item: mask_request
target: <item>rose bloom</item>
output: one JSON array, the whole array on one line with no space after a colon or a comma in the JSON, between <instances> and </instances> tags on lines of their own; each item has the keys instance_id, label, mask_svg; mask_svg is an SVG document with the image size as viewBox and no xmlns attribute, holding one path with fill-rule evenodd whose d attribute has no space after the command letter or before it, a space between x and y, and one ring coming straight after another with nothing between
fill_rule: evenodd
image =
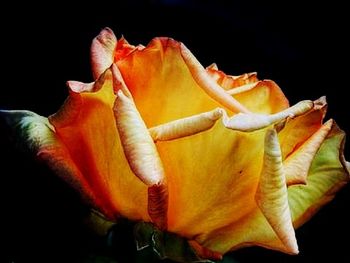
<instances>
[{"instance_id":1,"label":"rose bloom","mask_svg":"<svg viewBox=\"0 0 350 263\"><path fill-rule=\"evenodd\" d=\"M39 159L44 161L60 176L79 191L86 202L110 220L115 221L122 217L135 221L151 222L160 229L174 233L187 239L200 257L218 259L225 253L239 248L256 245L292 254L299 253L294 229L306 222L324 205L333 199L335 193L349 181L349 163L344 160L343 151L345 134L333 120L324 121L327 105L324 97L314 101L304 100L290 107L288 101L277 84L270 80L258 80L256 73L250 73L239 76L226 75L214 64L204 69L185 45L170 38L155 38L146 47L130 45L124 38L117 40L111 29L105 28L93 41L91 49L91 59L94 83L68 82L69 96L58 112L46 118L29 111L2 111L2 115Z\"/></svg>"}]
</instances>

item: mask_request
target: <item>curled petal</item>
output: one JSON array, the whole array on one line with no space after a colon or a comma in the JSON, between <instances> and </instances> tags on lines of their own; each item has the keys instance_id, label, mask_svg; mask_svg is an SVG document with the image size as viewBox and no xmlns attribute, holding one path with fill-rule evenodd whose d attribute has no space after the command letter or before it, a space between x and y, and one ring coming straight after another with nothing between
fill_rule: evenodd
<instances>
[{"instance_id":1,"label":"curled petal","mask_svg":"<svg viewBox=\"0 0 350 263\"><path fill-rule=\"evenodd\" d=\"M256 201L261 210L279 238L285 246L288 252L292 254L298 254L298 248L293 227L288 201L288 196L282 160L281 152L276 131L274 130L268 130L265 137L264 158L263 167L261 173L260 181L256 195Z\"/></svg>"},{"instance_id":2,"label":"curled petal","mask_svg":"<svg viewBox=\"0 0 350 263\"><path fill-rule=\"evenodd\" d=\"M164 171L156 148L151 137L134 104L122 91L118 91L114 109L117 126L123 146L124 151L133 172L147 185L152 185L162 183L164 180Z\"/></svg>"},{"instance_id":3,"label":"curled petal","mask_svg":"<svg viewBox=\"0 0 350 263\"><path fill-rule=\"evenodd\" d=\"M249 111L242 105L228 94L211 78L203 67L185 45L181 44L181 54L193 77L199 86L211 97L233 112L241 112L248 113Z\"/></svg>"},{"instance_id":4,"label":"curled petal","mask_svg":"<svg viewBox=\"0 0 350 263\"><path fill-rule=\"evenodd\" d=\"M235 130L244 131L253 131L267 127L278 122L282 121L287 118L293 118L302 114L312 109L313 105L312 101L306 101L302 101L289 108L277 113L269 115L249 113L239 113L230 118L226 115L224 115L224 124L227 128Z\"/></svg>"},{"instance_id":5,"label":"curled petal","mask_svg":"<svg viewBox=\"0 0 350 263\"><path fill-rule=\"evenodd\" d=\"M278 133L281 146L283 159L285 159L291 154L295 151L311 136L321 128L323 119L327 109L327 105L325 97L322 97L315 101L314 102L314 107L307 113L293 119L289 118L283 125L283 129Z\"/></svg>"},{"instance_id":6,"label":"curled petal","mask_svg":"<svg viewBox=\"0 0 350 263\"><path fill-rule=\"evenodd\" d=\"M245 86L245 85L254 83L258 81L257 74L256 72L247 73L237 76L226 75L223 71L219 70L216 64L214 63L209 66L205 69L208 73L220 86L226 90L233 90L238 87Z\"/></svg>"},{"instance_id":7,"label":"curled petal","mask_svg":"<svg viewBox=\"0 0 350 263\"><path fill-rule=\"evenodd\" d=\"M334 121L330 120L326 123L315 133L299 148L290 155L287 158L283 163L285 168L285 172L287 183L287 185L302 183L302 184L306 184L309 169L314 158L321 145L333 126L333 122Z\"/></svg>"},{"instance_id":8,"label":"curled petal","mask_svg":"<svg viewBox=\"0 0 350 263\"><path fill-rule=\"evenodd\" d=\"M210 129L222 115L222 109L218 108L214 110L209 112L208 112L181 119L176 120L165 124L150 128L149 131L154 141L164 141L176 139L192 135Z\"/></svg>"},{"instance_id":9,"label":"curled petal","mask_svg":"<svg viewBox=\"0 0 350 263\"><path fill-rule=\"evenodd\" d=\"M167 191L165 185L165 178L163 166L154 143L132 100L125 95L122 90L118 90L117 97L115 103L114 110L116 122L124 152L131 169L140 180L150 187L149 189L148 210L151 218L160 228L166 228L167 196Z\"/></svg>"},{"instance_id":10,"label":"curled petal","mask_svg":"<svg viewBox=\"0 0 350 263\"><path fill-rule=\"evenodd\" d=\"M116 47L117 43L117 39L113 32L110 28L106 27L100 33L93 41L91 47L91 60L93 75L96 80L106 69L110 67L114 60L114 51Z\"/></svg>"}]
</instances>

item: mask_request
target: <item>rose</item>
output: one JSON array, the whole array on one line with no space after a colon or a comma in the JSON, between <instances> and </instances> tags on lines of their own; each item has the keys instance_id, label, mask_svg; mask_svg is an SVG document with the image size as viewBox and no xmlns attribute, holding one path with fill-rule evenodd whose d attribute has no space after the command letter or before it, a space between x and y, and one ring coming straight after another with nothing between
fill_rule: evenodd
<instances>
[{"instance_id":1,"label":"rose","mask_svg":"<svg viewBox=\"0 0 350 263\"><path fill-rule=\"evenodd\" d=\"M91 49L92 66L95 82L87 84L73 81L68 82L69 96L59 111L48 118L43 117L28 111L1 111L7 122L19 132L19 136L40 159L45 161L59 175L79 191L85 201L111 221L121 216L134 221L152 222L160 229L175 233L186 238L200 256L206 258L220 258L221 254L245 246L258 245L292 254L299 253L294 230L305 222L322 206L330 201L334 195L349 179L349 164L343 158L344 134L331 119L323 124L327 104L324 97L314 101L303 101L291 107L281 90L272 80L259 81L255 73L233 76L226 75L214 65L204 69L192 54L183 44L168 38L155 38L147 47L131 45L123 38L118 41L111 30L106 28L94 39Z\"/></svg>"}]
</instances>

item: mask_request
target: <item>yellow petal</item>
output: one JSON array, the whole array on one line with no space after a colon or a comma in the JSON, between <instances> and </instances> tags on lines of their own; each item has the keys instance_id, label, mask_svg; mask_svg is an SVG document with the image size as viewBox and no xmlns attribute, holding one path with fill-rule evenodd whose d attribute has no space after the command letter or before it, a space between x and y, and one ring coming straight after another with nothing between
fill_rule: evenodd
<instances>
[{"instance_id":1,"label":"yellow petal","mask_svg":"<svg viewBox=\"0 0 350 263\"><path fill-rule=\"evenodd\" d=\"M235 92L233 96L252 112L257 113L263 114L267 114L279 112L289 107L289 103L287 99L284 95L279 86L274 82L270 80L264 80L251 84L247 84L246 86L234 88ZM268 101L265 99L268 98Z\"/></svg>"},{"instance_id":2,"label":"yellow petal","mask_svg":"<svg viewBox=\"0 0 350 263\"><path fill-rule=\"evenodd\" d=\"M238 220L244 215L256 207L254 195L259 178L258 178L261 162L264 131L259 131L248 134L230 130L224 127L222 122L217 122L210 130L173 141L158 141L157 146L164 165L165 172L168 178L169 196L168 229L173 232L181 234L191 239L196 236L209 232Z\"/></svg>"}]
</instances>

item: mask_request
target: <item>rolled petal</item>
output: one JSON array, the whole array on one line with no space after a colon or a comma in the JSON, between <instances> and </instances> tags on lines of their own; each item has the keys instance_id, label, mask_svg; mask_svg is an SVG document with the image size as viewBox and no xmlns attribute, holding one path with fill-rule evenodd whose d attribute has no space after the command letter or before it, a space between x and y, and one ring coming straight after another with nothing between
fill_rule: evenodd
<instances>
[{"instance_id":1,"label":"rolled petal","mask_svg":"<svg viewBox=\"0 0 350 263\"><path fill-rule=\"evenodd\" d=\"M264 128L276 123L284 120L287 118L293 118L297 116L301 115L313 108L313 103L310 101L302 101L287 109L280 112L274 114L268 115L249 113L239 113L230 118L226 115L224 115L224 123L225 127L233 130L246 131L253 131Z\"/></svg>"},{"instance_id":2,"label":"rolled petal","mask_svg":"<svg viewBox=\"0 0 350 263\"><path fill-rule=\"evenodd\" d=\"M175 120L149 129L149 131L154 141L163 141L176 139L196 134L207 130L211 128L219 118L224 117L223 122L226 127L233 130L250 131L263 128L274 123L275 115L284 116L290 116L283 113L284 112L294 112L294 114L303 114L298 111L299 107L294 105L291 109L284 110L284 103L276 103L275 105L285 111L272 115L261 115L257 114L243 115L249 118L239 118L243 116L239 114L229 118L224 109L218 108L214 110L185 118ZM271 88L279 87L269 81L262 81L255 87L252 95L256 95L262 92L266 92L265 88ZM266 108L266 104L262 100L260 105L254 105L256 110L263 112L270 112L275 110L275 108ZM274 100L276 92L272 91L270 99ZM264 118L268 119L265 123L260 121ZM242 101L246 101L243 96ZM280 121L282 120L278 119L276 120ZM123 88L122 84L121 88Z\"/></svg>"},{"instance_id":3,"label":"rolled petal","mask_svg":"<svg viewBox=\"0 0 350 263\"><path fill-rule=\"evenodd\" d=\"M148 211L151 218L157 225L163 229L166 228L167 206L167 191L163 166L154 143L147 129L132 100L125 95L122 90L118 90L117 97L115 103L114 110L117 126L125 155L132 171L134 172L137 177L150 187L148 191Z\"/></svg>"},{"instance_id":4,"label":"rolled petal","mask_svg":"<svg viewBox=\"0 0 350 263\"><path fill-rule=\"evenodd\" d=\"M294 254L298 254L298 248L292 223L292 220L288 203L288 196L284 169L282 163L282 157L277 135L275 130L272 129L267 131L265 140L264 155L264 161L256 197L257 204L277 235L284 245L289 253Z\"/></svg>"},{"instance_id":5,"label":"rolled petal","mask_svg":"<svg viewBox=\"0 0 350 263\"><path fill-rule=\"evenodd\" d=\"M347 163L344 158L343 153L345 135L343 131L339 129L334 121L331 130L322 144L315 157L310 167L306 185L293 185L288 188L288 192L289 200L294 226L298 227L311 218L322 206L331 201L334 197L336 192L349 181L349 171L347 168Z\"/></svg>"},{"instance_id":6,"label":"rolled petal","mask_svg":"<svg viewBox=\"0 0 350 263\"><path fill-rule=\"evenodd\" d=\"M91 47L91 62L94 79L98 79L101 74L107 69L109 68L114 61L114 53L117 43L117 39L113 32L110 28L106 27L100 33L93 41Z\"/></svg>"},{"instance_id":7,"label":"rolled petal","mask_svg":"<svg viewBox=\"0 0 350 263\"><path fill-rule=\"evenodd\" d=\"M150 186L156 184L160 184L165 180L163 167L156 148L150 135L146 127L133 102L120 90L117 94L114 110L117 126L125 154L132 170L145 184Z\"/></svg>"},{"instance_id":8,"label":"rolled petal","mask_svg":"<svg viewBox=\"0 0 350 263\"><path fill-rule=\"evenodd\" d=\"M196 134L197 133L205 131L213 127L217 120L222 117L223 109L218 108L214 110L209 112L208 112L177 120L161 125L148 129L154 141L164 141L176 139Z\"/></svg>"},{"instance_id":9,"label":"rolled petal","mask_svg":"<svg viewBox=\"0 0 350 263\"><path fill-rule=\"evenodd\" d=\"M250 112L246 108L224 91L209 75L203 67L195 57L185 45L181 43L181 54L186 64L194 79L197 83L208 95L231 111L235 113L239 112L243 112L245 113Z\"/></svg>"},{"instance_id":10,"label":"rolled petal","mask_svg":"<svg viewBox=\"0 0 350 263\"><path fill-rule=\"evenodd\" d=\"M285 171L286 181L287 179L287 185L296 184L306 184L309 169L314 158L321 145L330 131L333 125L333 120L330 120L326 123L306 141L306 142L290 155L287 158L283 163Z\"/></svg>"}]
</instances>

